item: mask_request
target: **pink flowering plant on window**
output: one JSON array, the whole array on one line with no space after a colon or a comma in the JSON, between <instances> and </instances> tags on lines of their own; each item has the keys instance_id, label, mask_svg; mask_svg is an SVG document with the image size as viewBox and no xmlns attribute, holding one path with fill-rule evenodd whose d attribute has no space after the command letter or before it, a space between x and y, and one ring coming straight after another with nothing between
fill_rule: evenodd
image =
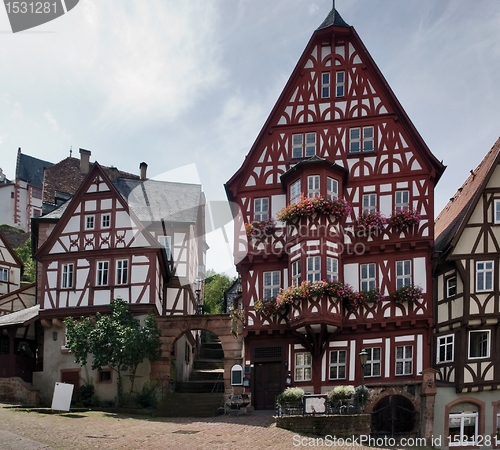
<instances>
[{"instance_id":1,"label":"pink flowering plant on window","mask_svg":"<svg viewBox=\"0 0 500 450\"><path fill-rule=\"evenodd\" d=\"M356 220L355 227L356 231L358 232L371 233L369 232L379 231L383 229L387 222L386 217L378 211L374 212L361 214Z\"/></svg>"},{"instance_id":2,"label":"pink flowering plant on window","mask_svg":"<svg viewBox=\"0 0 500 450\"><path fill-rule=\"evenodd\" d=\"M245 230L247 236L252 237L261 238L265 236L271 236L276 229L276 223L273 218L259 221L254 221L250 223L245 223Z\"/></svg>"},{"instance_id":3,"label":"pink flowering plant on window","mask_svg":"<svg viewBox=\"0 0 500 450\"><path fill-rule=\"evenodd\" d=\"M254 308L257 313L265 315L272 315L277 313L279 309L279 305L277 305L277 302L275 297L270 297L270 298L262 300L257 300L254 305Z\"/></svg>"},{"instance_id":4,"label":"pink flowering plant on window","mask_svg":"<svg viewBox=\"0 0 500 450\"><path fill-rule=\"evenodd\" d=\"M399 232L412 227L419 224L421 220L421 217L419 212L415 210L401 210L393 212L389 219L389 223L394 231Z\"/></svg>"},{"instance_id":5,"label":"pink flowering plant on window","mask_svg":"<svg viewBox=\"0 0 500 450\"><path fill-rule=\"evenodd\" d=\"M351 296L345 299L344 306L349 310L355 310L360 306L364 306L370 304L379 305L385 298L381 291L378 287L376 287L363 292L353 292Z\"/></svg>"},{"instance_id":6,"label":"pink flowering plant on window","mask_svg":"<svg viewBox=\"0 0 500 450\"><path fill-rule=\"evenodd\" d=\"M413 285L409 285L400 288L396 290L390 294L391 299L398 303L409 302L415 302L423 298L423 290L421 287Z\"/></svg>"},{"instance_id":7,"label":"pink flowering plant on window","mask_svg":"<svg viewBox=\"0 0 500 450\"><path fill-rule=\"evenodd\" d=\"M281 209L277 214L277 219L284 222L290 222L299 217L310 216L316 213L333 216L337 219L348 216L351 211L351 207L348 202L343 199L327 199L323 196L319 196L311 198L303 196L302 195L297 203L292 203Z\"/></svg>"}]
</instances>

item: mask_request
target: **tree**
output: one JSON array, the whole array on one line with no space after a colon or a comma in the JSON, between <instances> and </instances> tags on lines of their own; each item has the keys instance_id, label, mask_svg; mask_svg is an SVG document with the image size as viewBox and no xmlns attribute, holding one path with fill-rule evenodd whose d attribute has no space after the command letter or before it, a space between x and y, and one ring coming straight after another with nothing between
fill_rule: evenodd
<instances>
[{"instance_id":1,"label":"tree","mask_svg":"<svg viewBox=\"0 0 500 450\"><path fill-rule=\"evenodd\" d=\"M18 248L14 249L14 251L19 258L23 263L24 267L23 276L23 280L29 283L34 283L36 276L36 265L33 259L32 255L31 236L23 246Z\"/></svg>"},{"instance_id":2,"label":"tree","mask_svg":"<svg viewBox=\"0 0 500 450\"><path fill-rule=\"evenodd\" d=\"M79 320L70 317L65 320L67 346L74 355L76 363L86 366L89 354L93 355L94 359L92 365L92 370L100 370L104 367L111 367L117 374L117 394L118 404L128 403L133 389L136 372L140 363L147 359L152 362L158 360L161 355L161 331L153 314L149 313L146 318L143 326L141 326L139 320L135 319L128 304L120 299L115 299L110 303L111 315L103 315L98 312L95 318L83 317ZM125 401L123 394L122 373L128 370L131 383L130 390Z\"/></svg>"},{"instance_id":3,"label":"tree","mask_svg":"<svg viewBox=\"0 0 500 450\"><path fill-rule=\"evenodd\" d=\"M224 312L224 293L232 284L234 280L225 275L217 274L212 270L208 270L206 279L205 280L204 299L205 311L208 314L219 314Z\"/></svg>"}]
</instances>

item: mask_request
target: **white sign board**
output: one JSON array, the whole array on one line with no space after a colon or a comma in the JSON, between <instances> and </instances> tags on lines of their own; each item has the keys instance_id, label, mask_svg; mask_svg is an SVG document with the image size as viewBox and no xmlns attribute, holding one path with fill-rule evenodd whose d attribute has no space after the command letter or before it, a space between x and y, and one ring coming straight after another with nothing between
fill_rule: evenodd
<instances>
[{"instance_id":1,"label":"white sign board","mask_svg":"<svg viewBox=\"0 0 500 450\"><path fill-rule=\"evenodd\" d=\"M74 385L60 382L56 382L53 397L51 409L61 411L69 411L74 387Z\"/></svg>"}]
</instances>

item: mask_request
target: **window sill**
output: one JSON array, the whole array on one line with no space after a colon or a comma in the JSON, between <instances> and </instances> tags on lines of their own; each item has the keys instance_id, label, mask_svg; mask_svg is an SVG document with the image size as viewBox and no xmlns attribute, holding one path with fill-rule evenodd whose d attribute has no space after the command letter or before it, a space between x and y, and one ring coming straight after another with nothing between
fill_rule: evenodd
<instances>
[{"instance_id":1,"label":"window sill","mask_svg":"<svg viewBox=\"0 0 500 450\"><path fill-rule=\"evenodd\" d=\"M347 158L357 158L367 156L374 156L377 154L377 150L373 150L371 151L362 151L353 153L349 152L346 154Z\"/></svg>"}]
</instances>

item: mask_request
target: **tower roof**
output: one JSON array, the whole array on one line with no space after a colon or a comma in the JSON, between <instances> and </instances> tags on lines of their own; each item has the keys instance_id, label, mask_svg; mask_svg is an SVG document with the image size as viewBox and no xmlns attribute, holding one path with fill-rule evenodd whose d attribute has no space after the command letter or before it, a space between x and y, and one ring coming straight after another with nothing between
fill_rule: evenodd
<instances>
[{"instance_id":1,"label":"tower roof","mask_svg":"<svg viewBox=\"0 0 500 450\"><path fill-rule=\"evenodd\" d=\"M318 28L317 30L323 29L332 26L334 26L349 27L349 26L342 18L334 6L326 18L323 22Z\"/></svg>"}]
</instances>

